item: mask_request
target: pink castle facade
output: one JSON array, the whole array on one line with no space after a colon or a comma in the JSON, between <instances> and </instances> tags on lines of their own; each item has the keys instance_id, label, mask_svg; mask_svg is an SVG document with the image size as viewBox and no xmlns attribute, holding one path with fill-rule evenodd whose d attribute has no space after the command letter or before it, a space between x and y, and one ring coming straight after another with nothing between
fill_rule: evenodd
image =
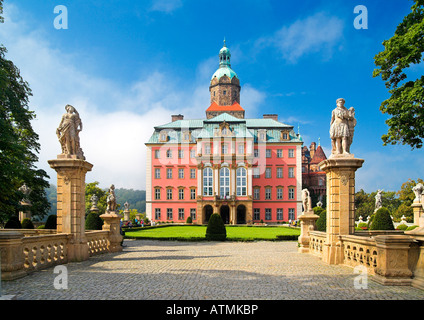
<instances>
[{"instance_id":1,"label":"pink castle facade","mask_svg":"<svg viewBox=\"0 0 424 320\"><path fill-rule=\"evenodd\" d=\"M302 209L301 200L302 178L302 138L294 132L293 127L278 121L278 114L265 114L261 119L245 119L245 111L240 105L240 83L238 77L231 68L229 49L224 45L219 54L220 66L212 77L210 86L211 104L206 111L206 119L195 119L185 120L182 115L173 115L169 123L155 127L154 132L147 143L146 172L146 215L152 221L173 222L184 223L190 215L195 223L206 224L213 213L219 213L226 224L250 224L262 222L270 224L296 220Z\"/></svg>"}]
</instances>

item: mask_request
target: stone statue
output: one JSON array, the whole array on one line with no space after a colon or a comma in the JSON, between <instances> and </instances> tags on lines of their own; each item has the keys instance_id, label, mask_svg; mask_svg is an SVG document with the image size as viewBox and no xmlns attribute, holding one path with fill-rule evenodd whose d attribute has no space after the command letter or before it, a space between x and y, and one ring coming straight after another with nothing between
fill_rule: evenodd
<instances>
[{"instance_id":1,"label":"stone statue","mask_svg":"<svg viewBox=\"0 0 424 320\"><path fill-rule=\"evenodd\" d=\"M27 204L31 204L30 199L29 201L29 196L32 191L26 184L25 182L18 190L23 193L24 197L21 202L22 203Z\"/></svg>"},{"instance_id":2,"label":"stone statue","mask_svg":"<svg viewBox=\"0 0 424 320\"><path fill-rule=\"evenodd\" d=\"M423 191L424 193L424 188L423 184L419 183L417 185L412 188L415 195L415 197L414 202L418 202L420 203L422 199Z\"/></svg>"},{"instance_id":3,"label":"stone statue","mask_svg":"<svg viewBox=\"0 0 424 320\"><path fill-rule=\"evenodd\" d=\"M355 125L356 127L355 111L352 106L349 110L344 106L345 102L344 98L340 98L336 100L337 106L332 112L332 116L330 126L330 137L332 141L332 155L335 155L339 154L346 155L350 154L350 147L353 141L354 129Z\"/></svg>"},{"instance_id":4,"label":"stone statue","mask_svg":"<svg viewBox=\"0 0 424 320\"><path fill-rule=\"evenodd\" d=\"M98 200L99 200L97 196L94 193L90 199L92 204L92 209L91 207L92 211L94 209L98 209L97 206Z\"/></svg>"},{"instance_id":5,"label":"stone statue","mask_svg":"<svg viewBox=\"0 0 424 320\"><path fill-rule=\"evenodd\" d=\"M115 186L112 184L109 189L109 194L107 197L107 207L106 211L108 212L112 211L116 211L117 204L116 202L115 191L114 193Z\"/></svg>"},{"instance_id":6,"label":"stone statue","mask_svg":"<svg viewBox=\"0 0 424 320\"><path fill-rule=\"evenodd\" d=\"M318 200L317 205L318 207L322 207L323 205L322 199L322 195L319 196L319 202Z\"/></svg>"},{"instance_id":7,"label":"stone statue","mask_svg":"<svg viewBox=\"0 0 424 320\"><path fill-rule=\"evenodd\" d=\"M62 117L60 124L56 131L62 150L62 154L67 155L73 155L80 159L86 160L80 147L79 132L82 131L82 123L79 114L75 108L69 104L65 106L66 113Z\"/></svg>"},{"instance_id":8,"label":"stone statue","mask_svg":"<svg viewBox=\"0 0 424 320\"><path fill-rule=\"evenodd\" d=\"M126 201L124 205L125 211L129 211L129 203L127 202Z\"/></svg>"},{"instance_id":9,"label":"stone statue","mask_svg":"<svg viewBox=\"0 0 424 320\"><path fill-rule=\"evenodd\" d=\"M310 194L308 190L306 188L302 190L302 200L304 211L305 212L313 211L312 210L312 204Z\"/></svg>"},{"instance_id":10,"label":"stone statue","mask_svg":"<svg viewBox=\"0 0 424 320\"><path fill-rule=\"evenodd\" d=\"M380 208L382 207L382 190L378 190L376 195L375 198L375 211L376 211Z\"/></svg>"}]
</instances>

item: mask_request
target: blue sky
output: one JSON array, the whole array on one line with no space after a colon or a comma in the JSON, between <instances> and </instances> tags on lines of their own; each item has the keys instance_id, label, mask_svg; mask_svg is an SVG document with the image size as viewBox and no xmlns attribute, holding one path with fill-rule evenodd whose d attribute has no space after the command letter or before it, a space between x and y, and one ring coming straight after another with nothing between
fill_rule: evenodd
<instances>
[{"instance_id":1,"label":"blue sky","mask_svg":"<svg viewBox=\"0 0 424 320\"><path fill-rule=\"evenodd\" d=\"M249 118L262 117L262 113L277 113L281 121L299 128L307 147L319 138L328 157L330 148L329 122L337 97L345 98L347 107L355 107L358 122L351 151L356 157L365 159L364 165L357 173L356 188L371 192L377 189L398 190L404 181L423 177L423 150L413 150L408 146L382 146L381 136L387 131L385 116L379 110L381 102L390 96L381 78L373 78L374 56L383 49L382 42L392 36L396 27L409 12L412 1L404 0L270 1L242 0L212 1L190 0L103 1L61 0L5 0L5 23L0 26L0 41L9 51L7 55L20 69L33 91L30 107L38 114L33 126L40 136L41 147L39 167L45 169L55 183L56 173L48 167L47 160L55 158L60 151L55 132L66 104L73 104L81 115L84 127L80 135L82 147L88 161L94 164L93 171L87 174L87 182L98 181L103 188L113 183L118 187L140 189L145 187L145 143L153 131L153 126L169 122L172 114L181 113L187 118L203 118L209 103L209 79L218 66L218 53L225 37L232 56L231 62L242 83L241 102ZM56 30L53 23L57 15L53 12L56 5L64 5L68 10L68 29ZM356 16L354 7L362 4L368 9L368 29L356 29L353 23ZM423 64L411 68L409 75L411 79L424 73Z\"/></svg>"}]
</instances>

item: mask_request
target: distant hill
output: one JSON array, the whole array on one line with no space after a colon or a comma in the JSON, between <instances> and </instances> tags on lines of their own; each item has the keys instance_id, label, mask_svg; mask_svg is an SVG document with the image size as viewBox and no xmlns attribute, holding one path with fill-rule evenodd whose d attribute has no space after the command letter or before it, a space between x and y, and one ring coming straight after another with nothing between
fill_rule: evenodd
<instances>
[{"instance_id":1,"label":"distant hill","mask_svg":"<svg viewBox=\"0 0 424 320\"><path fill-rule=\"evenodd\" d=\"M119 189L115 189L115 194L117 199L117 203L120 204L120 209L123 209L125 202L129 202L129 209L136 209L140 213L144 213L146 206L146 190L141 190L127 189L121 188ZM55 185L50 185L50 187L46 189L47 198L51 204L51 209L47 215L56 214L57 208L57 189ZM109 189L103 189L107 191Z\"/></svg>"}]
</instances>

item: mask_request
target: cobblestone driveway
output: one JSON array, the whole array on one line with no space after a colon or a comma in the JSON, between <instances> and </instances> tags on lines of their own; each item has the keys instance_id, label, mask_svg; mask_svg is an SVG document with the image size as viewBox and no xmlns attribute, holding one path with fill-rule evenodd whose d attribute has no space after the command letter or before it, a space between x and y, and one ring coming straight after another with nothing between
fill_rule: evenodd
<instances>
[{"instance_id":1,"label":"cobblestone driveway","mask_svg":"<svg viewBox=\"0 0 424 320\"><path fill-rule=\"evenodd\" d=\"M101 300L99 299L186 300L194 299L207 300L245 299L254 300L270 299L275 300L310 299L314 300L341 299L393 299L424 300L424 291L409 287L393 287L380 285L372 281L368 281L368 289L354 289L354 280L358 275L353 273L353 268L338 266L328 266L318 258L308 254L298 254L296 242L186 242L125 240L123 252L96 256L80 263L70 263L66 265L68 272L68 289L55 289L53 284L56 276L52 268L37 272L21 279L9 282L2 282L3 295L16 295L18 299L67 300L88 299Z\"/></svg>"}]
</instances>

